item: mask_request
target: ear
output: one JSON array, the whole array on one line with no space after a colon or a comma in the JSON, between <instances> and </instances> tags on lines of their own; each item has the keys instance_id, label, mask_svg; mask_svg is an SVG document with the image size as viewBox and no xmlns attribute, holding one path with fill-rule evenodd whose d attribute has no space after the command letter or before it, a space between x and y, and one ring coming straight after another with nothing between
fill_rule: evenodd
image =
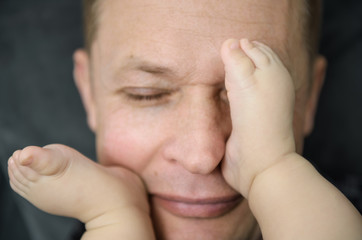
<instances>
[{"instance_id":1,"label":"ear","mask_svg":"<svg viewBox=\"0 0 362 240\"><path fill-rule=\"evenodd\" d=\"M73 73L76 85L80 94L82 101L86 111L88 124L91 130L94 132L96 128L96 117L95 104L93 92L93 88L91 79L90 68L90 59L88 54L84 49L79 49L74 53L73 58L74 66Z\"/></svg>"},{"instance_id":2,"label":"ear","mask_svg":"<svg viewBox=\"0 0 362 240\"><path fill-rule=\"evenodd\" d=\"M324 81L326 71L327 63L326 59L322 56L319 55L316 59L313 65L313 73L312 77L313 77L310 87L309 92L309 98L306 107L304 126L304 136L305 136L309 135L312 131L314 127L314 120L317 107L320 94Z\"/></svg>"}]
</instances>

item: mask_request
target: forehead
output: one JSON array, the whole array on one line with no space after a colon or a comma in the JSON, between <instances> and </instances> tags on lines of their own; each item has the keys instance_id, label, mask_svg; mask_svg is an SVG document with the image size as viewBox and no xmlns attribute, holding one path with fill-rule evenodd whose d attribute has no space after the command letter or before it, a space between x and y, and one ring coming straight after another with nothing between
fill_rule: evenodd
<instances>
[{"instance_id":1,"label":"forehead","mask_svg":"<svg viewBox=\"0 0 362 240\"><path fill-rule=\"evenodd\" d=\"M134 0L130 1L112 0L103 0L100 5L98 31L96 41L98 50L108 58L117 58L136 55L151 58L156 61L165 61L165 64L177 64L181 62L191 64L204 63L206 59L210 60L219 58L219 52L222 42L229 38L240 38L245 37L263 42L272 47L281 57L285 64L289 66L292 45L297 46L300 36L298 23L297 4L302 1L274 0L193 0Z\"/></svg>"}]
</instances>

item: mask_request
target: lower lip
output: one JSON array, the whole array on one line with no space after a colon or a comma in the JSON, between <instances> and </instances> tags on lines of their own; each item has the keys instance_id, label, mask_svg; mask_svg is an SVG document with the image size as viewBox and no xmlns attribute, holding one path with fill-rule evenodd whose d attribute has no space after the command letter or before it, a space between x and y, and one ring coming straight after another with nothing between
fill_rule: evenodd
<instances>
[{"instance_id":1,"label":"lower lip","mask_svg":"<svg viewBox=\"0 0 362 240\"><path fill-rule=\"evenodd\" d=\"M231 198L219 200L212 200L192 201L176 200L156 195L153 195L152 198L153 204L161 207L172 214L180 217L193 218L213 218L222 216L229 212L237 206L242 200L242 196L236 196Z\"/></svg>"}]
</instances>

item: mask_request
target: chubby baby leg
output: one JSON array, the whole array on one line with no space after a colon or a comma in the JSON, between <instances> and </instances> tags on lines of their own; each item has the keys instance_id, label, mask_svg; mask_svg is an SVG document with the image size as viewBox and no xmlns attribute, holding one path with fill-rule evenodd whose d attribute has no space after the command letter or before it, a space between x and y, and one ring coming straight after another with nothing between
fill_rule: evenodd
<instances>
[{"instance_id":1,"label":"chubby baby leg","mask_svg":"<svg viewBox=\"0 0 362 240\"><path fill-rule=\"evenodd\" d=\"M224 160L222 164L222 169L224 176L228 183L248 198L249 205L260 226L264 239L272 240L293 239L362 239L362 218L360 214L346 198L336 188L320 175L308 161L296 153L293 132L294 85L290 75L278 57L269 47L257 42L252 42L245 40L229 40L224 43L221 52L225 67L225 83L230 104L232 125L233 129L227 144Z\"/></svg>"},{"instance_id":2,"label":"chubby baby leg","mask_svg":"<svg viewBox=\"0 0 362 240\"><path fill-rule=\"evenodd\" d=\"M33 146L14 152L13 156L9 158L8 167L11 187L20 195L42 210L53 214L77 218L86 224L87 231L83 237L85 239L119 239L119 237L127 237L131 239L152 239L152 229L149 217L149 210L146 193L142 182L134 173L122 168L107 168L93 162L72 148L63 145L53 144L43 148ZM147 235L140 237L135 232L140 234L147 233Z\"/></svg>"}]
</instances>

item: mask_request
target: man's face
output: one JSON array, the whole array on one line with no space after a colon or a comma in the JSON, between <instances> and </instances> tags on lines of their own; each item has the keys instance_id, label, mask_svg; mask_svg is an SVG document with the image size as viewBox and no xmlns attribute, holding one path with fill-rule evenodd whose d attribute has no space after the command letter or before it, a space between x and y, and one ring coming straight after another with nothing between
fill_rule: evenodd
<instances>
[{"instance_id":1,"label":"man's face","mask_svg":"<svg viewBox=\"0 0 362 240\"><path fill-rule=\"evenodd\" d=\"M86 102L90 125L96 134L98 158L103 165L121 165L134 171L143 178L150 196L153 220L158 238L174 239L225 239L252 239L251 235L258 232L258 228L245 200L225 182L220 170L220 164L224 155L226 142L232 130L229 108L224 87L224 69L219 52L222 43L225 39L246 37L266 43L276 51L296 78L297 98L294 130L299 151L302 147L305 107L308 100L307 87L307 57L298 34L296 14L288 14L289 1L241 0L194 0L180 1L172 0L122 1L110 0L101 3L97 36L91 49L90 74L91 97Z\"/></svg>"}]
</instances>

